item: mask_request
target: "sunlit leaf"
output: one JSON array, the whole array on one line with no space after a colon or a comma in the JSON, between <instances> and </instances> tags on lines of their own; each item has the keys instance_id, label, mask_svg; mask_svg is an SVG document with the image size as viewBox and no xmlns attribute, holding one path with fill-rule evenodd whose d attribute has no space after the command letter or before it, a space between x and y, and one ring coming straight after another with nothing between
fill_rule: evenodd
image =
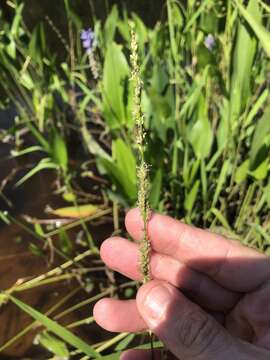
<instances>
[{"instance_id":1,"label":"sunlit leaf","mask_svg":"<svg viewBox=\"0 0 270 360\"><path fill-rule=\"evenodd\" d=\"M90 204L86 204L88 205L81 205L61 208L49 210L49 212L60 217L62 217L67 218L65 217L74 218L81 218L93 215L97 213L100 209L98 206Z\"/></svg>"}]
</instances>

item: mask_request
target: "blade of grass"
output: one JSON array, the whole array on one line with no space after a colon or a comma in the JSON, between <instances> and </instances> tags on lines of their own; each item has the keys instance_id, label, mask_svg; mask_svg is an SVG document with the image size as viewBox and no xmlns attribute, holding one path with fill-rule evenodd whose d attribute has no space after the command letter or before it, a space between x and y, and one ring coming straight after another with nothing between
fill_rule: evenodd
<instances>
[{"instance_id":1,"label":"blade of grass","mask_svg":"<svg viewBox=\"0 0 270 360\"><path fill-rule=\"evenodd\" d=\"M65 328L41 313L35 309L26 304L14 297L9 295L8 298L16 305L22 310L38 321L49 330L72 346L80 350L87 355L96 358L102 357L89 345L75 335Z\"/></svg>"},{"instance_id":2,"label":"blade of grass","mask_svg":"<svg viewBox=\"0 0 270 360\"><path fill-rule=\"evenodd\" d=\"M242 15L247 22L250 26L260 41L268 57L270 57L270 34L261 24L257 19L255 19L252 12L246 10L239 0L235 0L235 3L239 10Z\"/></svg>"}]
</instances>

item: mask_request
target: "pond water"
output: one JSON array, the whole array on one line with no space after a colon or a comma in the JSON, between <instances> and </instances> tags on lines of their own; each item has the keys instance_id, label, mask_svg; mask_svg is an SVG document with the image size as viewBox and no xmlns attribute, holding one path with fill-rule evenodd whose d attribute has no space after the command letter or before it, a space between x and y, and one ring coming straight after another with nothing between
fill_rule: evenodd
<instances>
[{"instance_id":1,"label":"pond water","mask_svg":"<svg viewBox=\"0 0 270 360\"><path fill-rule=\"evenodd\" d=\"M21 187L15 187L15 183L19 178L24 165L32 163L30 158L27 162L9 158L10 146L6 144L0 144L0 185L17 169L17 175L7 183L2 193L6 199L0 196L0 210L8 209L10 214L22 223L26 215L36 219L49 220L50 216L44 211L48 203L53 209L64 205L60 197L54 194L55 186L55 179L52 173L45 171L35 176ZM55 255L53 263L49 264L50 248L30 234L25 231L21 226L14 224L8 226L1 221L0 226L0 290L10 289L19 279L31 279L56 267L66 261ZM44 313L64 297L72 292L76 288L80 288L77 280L70 280L56 283L13 294L21 300ZM31 318L9 302L8 304L0 307L0 347L32 322ZM35 328L1 353L0 359L21 359L28 354L31 359L44 359L44 355L40 357L40 348L33 346L33 340L39 328ZM90 294L81 289L62 307L58 309L57 313L99 292L99 285L101 273L91 273L87 276L95 284ZM89 343L98 342L103 336L96 324L82 326L74 330L76 334ZM105 224L96 225L90 224L89 229L98 245L104 239L112 234L112 224L107 220ZM91 304L67 315L59 322L64 325L72 323L90 316L92 311ZM68 232L69 237L74 245L78 232L78 227ZM33 245L42 250L40 257L30 251L29 245ZM82 264L87 268L95 266L91 258L87 257ZM74 246L74 255L82 252L81 247ZM59 240L58 237L52 237L52 243L57 246Z\"/></svg>"},{"instance_id":2,"label":"pond water","mask_svg":"<svg viewBox=\"0 0 270 360\"><path fill-rule=\"evenodd\" d=\"M20 279L30 279L44 273L65 261L56 256L53 264L48 266L49 252L48 246L45 250L42 243L15 224L9 226L1 224L0 229L0 289L8 289ZM34 177L23 189L15 189L11 183L4 193L13 204L13 209L9 210L18 220L22 221L25 214L41 219L49 219L44 210L47 203L54 207L59 206L59 199L53 193L53 179L50 173L45 172ZM77 281L64 281L13 294L23 301L44 313L64 297L80 285ZM13 305L9 303L0 307L0 347L32 322L29 316L25 314ZM0 359L6 359L13 358L20 359L28 353L32 359L37 359L41 349L32 346L37 328L21 338L0 355ZM93 325L81 326L76 330L76 334L90 343L100 341L101 335L97 327ZM109 223L98 226L91 226L90 230L97 244L112 233L112 225ZM59 323L68 324L90 316L91 312L91 304L64 317ZM57 311L57 313L93 295L100 290L95 286L89 295L83 290L79 290L66 304ZM36 255L28 249L31 243L43 250L41 256ZM96 279L100 274L90 273L89 276L94 284L100 282ZM77 228L69 233L69 237L75 242L77 234ZM83 263L85 267L93 266L91 258L87 257ZM56 246L59 240L55 237L51 239ZM14 164L5 164L10 168L14 168Z\"/></svg>"}]
</instances>

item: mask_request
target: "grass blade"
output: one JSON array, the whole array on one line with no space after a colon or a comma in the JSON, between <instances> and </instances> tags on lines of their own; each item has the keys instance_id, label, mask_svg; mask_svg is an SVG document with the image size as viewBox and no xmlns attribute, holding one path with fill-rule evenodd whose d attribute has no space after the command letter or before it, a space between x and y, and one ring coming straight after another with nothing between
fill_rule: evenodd
<instances>
[{"instance_id":1,"label":"grass blade","mask_svg":"<svg viewBox=\"0 0 270 360\"><path fill-rule=\"evenodd\" d=\"M254 17L252 12L246 10L243 6L239 1L240 0L235 0L235 2L240 12L244 18L250 26L260 41L267 55L270 57L270 34Z\"/></svg>"},{"instance_id":2,"label":"grass blade","mask_svg":"<svg viewBox=\"0 0 270 360\"><path fill-rule=\"evenodd\" d=\"M65 341L72 346L81 351L87 355L96 358L101 358L100 354L99 354L89 345L68 330L54 321L49 318L33 308L14 297L9 295L10 300L22 310L38 321L50 331Z\"/></svg>"}]
</instances>

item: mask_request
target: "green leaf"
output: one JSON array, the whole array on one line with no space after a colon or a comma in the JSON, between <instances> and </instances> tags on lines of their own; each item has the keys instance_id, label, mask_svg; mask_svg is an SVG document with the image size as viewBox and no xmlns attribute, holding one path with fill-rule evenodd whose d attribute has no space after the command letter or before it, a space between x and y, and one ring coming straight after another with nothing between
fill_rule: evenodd
<instances>
[{"instance_id":1,"label":"green leaf","mask_svg":"<svg viewBox=\"0 0 270 360\"><path fill-rule=\"evenodd\" d=\"M136 183L136 160L134 155L129 145L124 142L121 138L120 138L113 142L112 149L114 158L116 159L117 165L122 173L126 176L127 181L135 185Z\"/></svg>"},{"instance_id":2,"label":"green leaf","mask_svg":"<svg viewBox=\"0 0 270 360\"><path fill-rule=\"evenodd\" d=\"M252 122L252 121L262 107L264 103L269 97L269 89L266 88L261 94L258 98L254 104L252 104L252 107L246 118L244 122L244 126L246 127L250 125Z\"/></svg>"},{"instance_id":3,"label":"green leaf","mask_svg":"<svg viewBox=\"0 0 270 360\"><path fill-rule=\"evenodd\" d=\"M9 299L22 310L29 315L39 322L44 326L51 332L75 348L87 355L96 358L94 359L102 357L94 349L82 340L65 328L41 313L13 296L9 295Z\"/></svg>"},{"instance_id":4,"label":"green leaf","mask_svg":"<svg viewBox=\"0 0 270 360\"><path fill-rule=\"evenodd\" d=\"M156 209L159 203L161 193L162 185L162 177L163 173L161 168L159 168L156 172L156 173L152 182L151 189L149 197L149 200L151 208Z\"/></svg>"},{"instance_id":5,"label":"green leaf","mask_svg":"<svg viewBox=\"0 0 270 360\"><path fill-rule=\"evenodd\" d=\"M63 360L65 360L69 359L69 352L65 343L54 336L50 334L46 331L43 332L37 335L36 341L49 351L59 357Z\"/></svg>"},{"instance_id":6,"label":"green leaf","mask_svg":"<svg viewBox=\"0 0 270 360\"><path fill-rule=\"evenodd\" d=\"M223 164L221 170L218 180L214 195L212 203L211 208L215 208L216 202L217 204L218 199L226 180L228 173L230 164L230 160L228 158Z\"/></svg>"},{"instance_id":7,"label":"green leaf","mask_svg":"<svg viewBox=\"0 0 270 360\"><path fill-rule=\"evenodd\" d=\"M82 27L82 23L81 19L71 8L69 2L69 0L64 0L65 7L67 15L68 20L71 21L76 26L77 30L80 30Z\"/></svg>"},{"instance_id":8,"label":"green leaf","mask_svg":"<svg viewBox=\"0 0 270 360\"><path fill-rule=\"evenodd\" d=\"M114 180L120 186L131 201L135 199L137 191L136 186L136 160L131 148L120 138L112 143L113 157L114 161L109 161L105 159L101 159L104 166L109 174Z\"/></svg>"},{"instance_id":9,"label":"green leaf","mask_svg":"<svg viewBox=\"0 0 270 360\"><path fill-rule=\"evenodd\" d=\"M124 97L125 93L125 85L128 81L129 75L129 67L126 59L121 49L121 46L114 43L108 45L105 58L103 77L103 87L102 91L104 107L103 105L103 113L106 121L109 126L113 129L119 128L127 123L127 116L125 106L125 101Z\"/></svg>"},{"instance_id":10,"label":"green leaf","mask_svg":"<svg viewBox=\"0 0 270 360\"><path fill-rule=\"evenodd\" d=\"M11 40L9 44L6 47L6 51L9 56L13 59L17 58L16 57L16 45L15 41Z\"/></svg>"},{"instance_id":11,"label":"green leaf","mask_svg":"<svg viewBox=\"0 0 270 360\"><path fill-rule=\"evenodd\" d=\"M266 201L269 207L270 207L270 179L268 183L265 187L264 190L264 195L266 199Z\"/></svg>"},{"instance_id":12,"label":"green leaf","mask_svg":"<svg viewBox=\"0 0 270 360\"><path fill-rule=\"evenodd\" d=\"M0 211L0 218L6 225L10 225L11 223L7 215L8 213L4 211Z\"/></svg>"},{"instance_id":13,"label":"green leaf","mask_svg":"<svg viewBox=\"0 0 270 360\"><path fill-rule=\"evenodd\" d=\"M257 167L257 168L251 171L249 171L250 176L251 175L258 180L262 180L266 178L268 173L269 162L267 158Z\"/></svg>"},{"instance_id":14,"label":"green leaf","mask_svg":"<svg viewBox=\"0 0 270 360\"><path fill-rule=\"evenodd\" d=\"M237 168L235 176L235 182L238 184L244 181L247 177L250 164L250 159L247 159Z\"/></svg>"},{"instance_id":15,"label":"green leaf","mask_svg":"<svg viewBox=\"0 0 270 360\"><path fill-rule=\"evenodd\" d=\"M184 205L185 210L190 214L192 211L197 195L200 184L200 181L198 180L197 179L193 186L191 190L185 198Z\"/></svg>"},{"instance_id":16,"label":"green leaf","mask_svg":"<svg viewBox=\"0 0 270 360\"><path fill-rule=\"evenodd\" d=\"M116 345L115 351L121 351L126 349L131 341L133 340L136 335L137 334L134 333L130 334L117 344L117 347Z\"/></svg>"},{"instance_id":17,"label":"green leaf","mask_svg":"<svg viewBox=\"0 0 270 360\"><path fill-rule=\"evenodd\" d=\"M244 7L240 2L239 0L235 0L235 2L238 8L242 15L254 32L260 41L268 57L270 57L270 33L266 30L258 19L254 14L253 9L248 6L247 10ZM258 7L258 2L257 0L253 0L257 5Z\"/></svg>"},{"instance_id":18,"label":"green leaf","mask_svg":"<svg viewBox=\"0 0 270 360\"><path fill-rule=\"evenodd\" d=\"M116 29L118 22L119 15L118 14L118 9L116 5L113 5L112 9L109 15L106 20L104 27L105 46L109 46L113 41L115 34Z\"/></svg>"},{"instance_id":19,"label":"green leaf","mask_svg":"<svg viewBox=\"0 0 270 360\"><path fill-rule=\"evenodd\" d=\"M35 86L33 81L29 73L27 72L23 72L20 77L19 81L26 89L31 90L35 87L33 86Z\"/></svg>"},{"instance_id":20,"label":"green leaf","mask_svg":"<svg viewBox=\"0 0 270 360\"><path fill-rule=\"evenodd\" d=\"M264 158L260 159L258 159L259 152L264 145L265 147L264 141L266 138L267 134L269 134L270 130L270 106L269 106L265 109L264 113L256 125L256 128L252 141L250 153L251 165L252 169L253 169L259 165L258 161L260 160L264 161Z\"/></svg>"},{"instance_id":21,"label":"green leaf","mask_svg":"<svg viewBox=\"0 0 270 360\"><path fill-rule=\"evenodd\" d=\"M198 159L202 159L206 158L209 154L211 149L213 138L213 132L208 117L208 111L207 104L202 95L199 104L198 115L197 119L191 130L189 136L189 140L191 144Z\"/></svg>"},{"instance_id":22,"label":"green leaf","mask_svg":"<svg viewBox=\"0 0 270 360\"><path fill-rule=\"evenodd\" d=\"M40 171L42 170L49 169L58 169L58 167L56 164L52 163L50 159L48 158L44 158L32 169L23 177L16 183L16 187L21 186L24 182L28 180L34 175Z\"/></svg>"},{"instance_id":23,"label":"green leaf","mask_svg":"<svg viewBox=\"0 0 270 360\"><path fill-rule=\"evenodd\" d=\"M216 208L211 208L210 210L215 216L219 221L224 228L230 231L232 231L232 229L229 224L227 220L223 214Z\"/></svg>"},{"instance_id":24,"label":"green leaf","mask_svg":"<svg viewBox=\"0 0 270 360\"><path fill-rule=\"evenodd\" d=\"M257 40L250 32L246 24L243 24L239 19L237 30L236 44L234 49L231 84L230 93L230 116L231 122L238 121L239 114L244 108L250 95L250 87L252 72L252 67L256 51ZM251 0L248 5L249 11L252 11L256 19L260 20L261 16L259 9L257 0Z\"/></svg>"},{"instance_id":25,"label":"green leaf","mask_svg":"<svg viewBox=\"0 0 270 360\"><path fill-rule=\"evenodd\" d=\"M23 17L22 18L22 13L24 6L24 5L22 2L20 5L16 7L16 13L14 18L12 24L10 32L12 36L17 36L19 32L20 26L20 22L22 21Z\"/></svg>"},{"instance_id":26,"label":"green leaf","mask_svg":"<svg viewBox=\"0 0 270 360\"><path fill-rule=\"evenodd\" d=\"M55 130L53 133L52 148L51 152L54 162L58 165L65 171L67 170L68 162L68 157L67 148L64 140L59 133Z\"/></svg>"},{"instance_id":27,"label":"green leaf","mask_svg":"<svg viewBox=\"0 0 270 360\"><path fill-rule=\"evenodd\" d=\"M21 156L34 152L44 151L44 149L42 147L38 146L31 146L22 150L16 151L18 150L13 150L11 153L11 154L13 157L17 157Z\"/></svg>"}]
</instances>

